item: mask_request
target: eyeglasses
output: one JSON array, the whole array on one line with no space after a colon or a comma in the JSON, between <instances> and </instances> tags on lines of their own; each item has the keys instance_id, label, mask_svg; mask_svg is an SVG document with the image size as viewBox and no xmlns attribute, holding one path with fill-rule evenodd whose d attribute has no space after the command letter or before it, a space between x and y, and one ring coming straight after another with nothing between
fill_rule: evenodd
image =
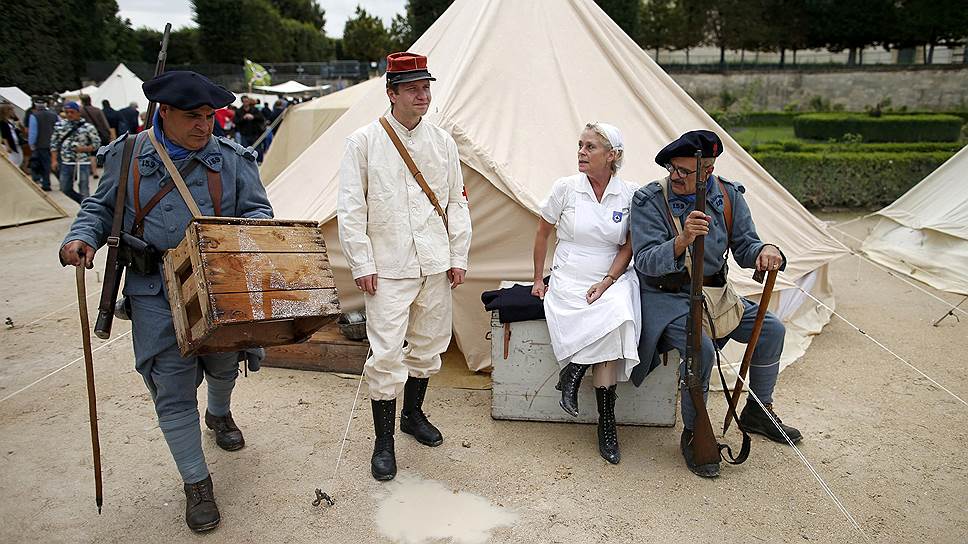
<instances>
[{"instance_id":1,"label":"eyeglasses","mask_svg":"<svg viewBox=\"0 0 968 544\"><path fill-rule=\"evenodd\" d=\"M675 173L684 178L695 174L695 170L691 171L680 167L677 167L671 164L666 164L664 166L670 174Z\"/></svg>"}]
</instances>

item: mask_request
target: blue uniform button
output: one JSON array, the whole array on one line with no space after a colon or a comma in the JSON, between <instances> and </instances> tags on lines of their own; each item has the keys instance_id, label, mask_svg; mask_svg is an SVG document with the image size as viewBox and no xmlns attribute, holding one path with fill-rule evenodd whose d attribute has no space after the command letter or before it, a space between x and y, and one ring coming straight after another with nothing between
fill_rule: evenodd
<instances>
[{"instance_id":1,"label":"blue uniform button","mask_svg":"<svg viewBox=\"0 0 968 544\"><path fill-rule=\"evenodd\" d=\"M176 229L174 226L170 226L168 229L168 230L170 233L174 233Z\"/></svg>"},{"instance_id":2,"label":"blue uniform button","mask_svg":"<svg viewBox=\"0 0 968 544\"><path fill-rule=\"evenodd\" d=\"M161 181L159 184L160 187L165 187L166 183L165 181Z\"/></svg>"},{"instance_id":3,"label":"blue uniform button","mask_svg":"<svg viewBox=\"0 0 968 544\"><path fill-rule=\"evenodd\" d=\"M171 204L166 204L164 208L165 211L172 211L173 207Z\"/></svg>"},{"instance_id":4,"label":"blue uniform button","mask_svg":"<svg viewBox=\"0 0 968 544\"><path fill-rule=\"evenodd\" d=\"M151 289L155 288L153 283L149 283L148 287Z\"/></svg>"},{"instance_id":5,"label":"blue uniform button","mask_svg":"<svg viewBox=\"0 0 968 544\"><path fill-rule=\"evenodd\" d=\"M201 180L199 180L195 182L196 187L197 186L201 186L203 185L203 181Z\"/></svg>"},{"instance_id":6,"label":"blue uniform button","mask_svg":"<svg viewBox=\"0 0 968 544\"><path fill-rule=\"evenodd\" d=\"M210 203L206 200L201 200L203 201L199 201L199 205L202 206L206 206Z\"/></svg>"}]
</instances>

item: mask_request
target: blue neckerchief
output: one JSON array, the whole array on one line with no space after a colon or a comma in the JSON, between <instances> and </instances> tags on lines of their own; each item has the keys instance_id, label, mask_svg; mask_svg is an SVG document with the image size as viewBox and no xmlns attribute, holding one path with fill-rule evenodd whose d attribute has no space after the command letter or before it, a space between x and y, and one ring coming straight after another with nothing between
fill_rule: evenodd
<instances>
[{"instance_id":1,"label":"blue neckerchief","mask_svg":"<svg viewBox=\"0 0 968 544\"><path fill-rule=\"evenodd\" d=\"M156 110L153 117L153 129L156 139L164 145L166 150L173 161L182 160L187 158L194 152L180 146L169 140L165 136L162 127L162 119L159 111Z\"/></svg>"},{"instance_id":2,"label":"blue neckerchief","mask_svg":"<svg viewBox=\"0 0 968 544\"><path fill-rule=\"evenodd\" d=\"M694 209L696 197L695 193L687 195L679 195L673 192L670 192L669 201L674 202L678 201L684 203L688 209Z\"/></svg>"}]
</instances>

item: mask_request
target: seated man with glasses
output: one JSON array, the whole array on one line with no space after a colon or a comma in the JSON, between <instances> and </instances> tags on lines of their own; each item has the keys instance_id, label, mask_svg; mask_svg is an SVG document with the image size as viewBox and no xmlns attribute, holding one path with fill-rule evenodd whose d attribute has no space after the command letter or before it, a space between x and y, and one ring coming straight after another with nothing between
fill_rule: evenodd
<instances>
[{"instance_id":1,"label":"seated man with glasses","mask_svg":"<svg viewBox=\"0 0 968 544\"><path fill-rule=\"evenodd\" d=\"M668 177L648 184L634 194L630 220L634 266L640 279L643 326L639 346L640 364L633 370L632 379L637 386L659 363L658 354L674 349L685 354L690 284L687 262L688 249L698 236L705 236L704 286L726 287L726 255L729 250L740 267L762 270L783 270L787 262L778 247L760 240L744 197L745 187L712 174L715 161L722 151L722 142L714 132L700 130L686 133L660 151L654 160L671 172ZM757 433L777 442L787 442L771 415L793 443L799 441L802 435L797 429L784 425L773 411L773 390L776 383L785 332L783 324L772 313L767 313L753 355L748 380L751 390L764 406L765 410L750 397L740 417L740 425L747 433ZM680 446L688 468L701 477L718 477L720 464L694 464L691 441L696 410L683 382L681 404L684 429ZM758 305L742 298L742 316L735 329L717 334L716 343L722 347L730 338L744 344L750 340ZM695 210L696 151L702 151L702 175L707 178L707 215ZM702 339L702 380L705 396L715 356L714 340L705 335Z\"/></svg>"}]
</instances>

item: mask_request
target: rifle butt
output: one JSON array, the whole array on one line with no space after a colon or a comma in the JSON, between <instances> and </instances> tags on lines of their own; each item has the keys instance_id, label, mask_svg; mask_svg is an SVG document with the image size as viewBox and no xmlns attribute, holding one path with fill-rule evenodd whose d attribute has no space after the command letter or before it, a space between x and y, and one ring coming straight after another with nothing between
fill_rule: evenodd
<instances>
[{"instance_id":1,"label":"rifle butt","mask_svg":"<svg viewBox=\"0 0 968 544\"><path fill-rule=\"evenodd\" d=\"M110 338L112 330L114 317L113 307L111 310L99 310L94 330L96 336L100 339L104 340Z\"/></svg>"},{"instance_id":2,"label":"rifle butt","mask_svg":"<svg viewBox=\"0 0 968 544\"><path fill-rule=\"evenodd\" d=\"M695 408L696 414L693 426L693 450L694 462L699 465L719 463L720 459L719 445L716 441L700 387L689 387L689 394Z\"/></svg>"}]
</instances>

